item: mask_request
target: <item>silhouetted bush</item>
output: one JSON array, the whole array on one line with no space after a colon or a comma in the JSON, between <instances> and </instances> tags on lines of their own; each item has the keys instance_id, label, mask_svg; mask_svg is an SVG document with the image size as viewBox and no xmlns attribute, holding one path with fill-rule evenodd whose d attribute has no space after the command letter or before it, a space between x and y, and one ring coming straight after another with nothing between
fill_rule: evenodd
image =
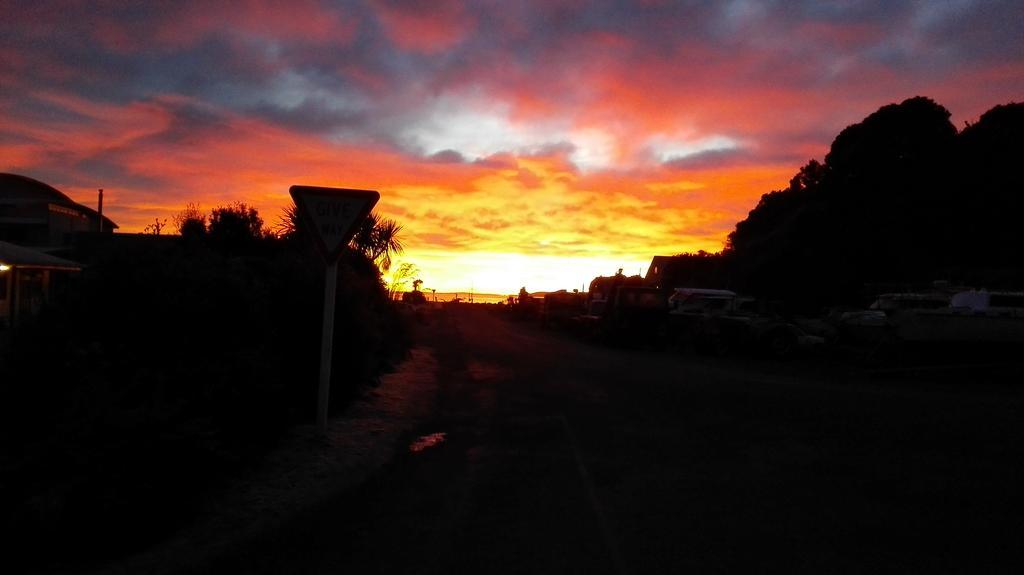
<instances>
[{"instance_id":1,"label":"silhouetted bush","mask_svg":"<svg viewBox=\"0 0 1024 575\"><path fill-rule=\"evenodd\" d=\"M179 235L185 238L199 238L205 236L207 232L207 217L200 209L198 204L192 203L188 203L182 211L175 215L174 220Z\"/></svg>"},{"instance_id":2,"label":"silhouetted bush","mask_svg":"<svg viewBox=\"0 0 1024 575\"><path fill-rule=\"evenodd\" d=\"M45 536L80 545L80 551L106 553L112 546L142 544L186 517L198 493L223 476L253 462L291 423L312 421L318 374L323 292L323 264L310 249L280 240L248 237L244 256L237 256L222 243L190 241L186 238L115 237L82 256L91 262L68 299L14 334L9 361L0 368L0 431L2 435L4 481L0 485L0 508L26 550ZM407 351L410 336L389 301L376 267L361 253L347 252L340 261L332 402L336 408ZM105 516L104 526L77 530L98 516ZM143 508L150 516L136 517Z\"/></svg>"}]
</instances>

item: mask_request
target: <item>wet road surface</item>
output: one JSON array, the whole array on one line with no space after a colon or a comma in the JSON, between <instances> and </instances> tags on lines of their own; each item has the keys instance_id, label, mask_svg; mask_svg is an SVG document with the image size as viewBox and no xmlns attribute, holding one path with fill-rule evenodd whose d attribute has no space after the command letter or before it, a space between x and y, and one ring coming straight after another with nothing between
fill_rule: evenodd
<instances>
[{"instance_id":1,"label":"wet road surface","mask_svg":"<svg viewBox=\"0 0 1024 575\"><path fill-rule=\"evenodd\" d=\"M971 385L969 374L959 383L872 379L858 371L814 363L708 360L662 351L612 349L504 319L485 310L462 307L440 312L418 335L437 361L437 390L430 416L405 441L395 460L365 484L297 518L243 557L226 557L212 567L215 572L312 573L556 573L803 572L858 573L1015 572L1022 559L1019 535L1024 527L1020 489L1024 433L1021 385Z\"/></svg>"}]
</instances>

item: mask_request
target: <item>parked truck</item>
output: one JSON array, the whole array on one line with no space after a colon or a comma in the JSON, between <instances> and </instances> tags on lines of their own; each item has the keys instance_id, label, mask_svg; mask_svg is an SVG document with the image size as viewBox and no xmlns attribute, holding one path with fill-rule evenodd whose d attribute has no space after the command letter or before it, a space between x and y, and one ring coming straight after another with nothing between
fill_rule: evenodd
<instances>
[{"instance_id":1,"label":"parked truck","mask_svg":"<svg viewBox=\"0 0 1024 575\"><path fill-rule=\"evenodd\" d=\"M640 276L625 276L620 272L613 276L599 276L591 282L586 301L586 313L577 318L582 330L591 337L623 343L647 343L663 341L666 333L668 304L664 293L657 289L643 286Z\"/></svg>"}]
</instances>

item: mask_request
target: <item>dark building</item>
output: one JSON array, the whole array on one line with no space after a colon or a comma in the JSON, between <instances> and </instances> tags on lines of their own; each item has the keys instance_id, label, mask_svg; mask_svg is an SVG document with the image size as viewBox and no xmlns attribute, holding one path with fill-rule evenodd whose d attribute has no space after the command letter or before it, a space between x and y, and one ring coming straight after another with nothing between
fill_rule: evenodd
<instances>
[{"instance_id":1,"label":"dark building","mask_svg":"<svg viewBox=\"0 0 1024 575\"><path fill-rule=\"evenodd\" d=\"M667 277L671 275L668 268L673 267L673 262L676 258L672 256L654 256L646 274L644 277L644 286L661 288ZM665 287L675 287L670 280Z\"/></svg>"},{"instance_id":2,"label":"dark building","mask_svg":"<svg viewBox=\"0 0 1024 575\"><path fill-rule=\"evenodd\" d=\"M644 286L657 288L667 292L680 287L703 288L715 288L728 287L728 278L725 272L723 257L719 254L708 254L700 252L696 254L685 254L673 256L654 256L644 279Z\"/></svg>"},{"instance_id":3,"label":"dark building","mask_svg":"<svg viewBox=\"0 0 1024 575\"><path fill-rule=\"evenodd\" d=\"M0 172L0 240L45 251L50 251L71 245L75 234L81 232L97 232L112 233L118 226L112 221L91 208L78 204L53 187L28 177Z\"/></svg>"},{"instance_id":4,"label":"dark building","mask_svg":"<svg viewBox=\"0 0 1024 575\"><path fill-rule=\"evenodd\" d=\"M0 241L0 329L16 325L20 322L37 314L45 303L56 298L60 298L67 289L72 275L81 270L80 264L39 251L9 243Z\"/></svg>"},{"instance_id":5,"label":"dark building","mask_svg":"<svg viewBox=\"0 0 1024 575\"><path fill-rule=\"evenodd\" d=\"M79 263L56 256L70 253L77 236L84 233L97 237L96 233L110 234L119 226L95 210L77 203L53 187L28 177L0 172L0 330L23 323L36 315L45 303L62 297L82 267Z\"/></svg>"}]
</instances>

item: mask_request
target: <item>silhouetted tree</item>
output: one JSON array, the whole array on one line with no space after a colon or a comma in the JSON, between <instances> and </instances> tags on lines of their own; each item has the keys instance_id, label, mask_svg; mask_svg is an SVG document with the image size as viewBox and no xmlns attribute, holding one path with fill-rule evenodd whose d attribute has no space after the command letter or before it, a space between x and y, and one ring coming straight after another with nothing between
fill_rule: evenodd
<instances>
[{"instance_id":1,"label":"silhouetted tree","mask_svg":"<svg viewBox=\"0 0 1024 575\"><path fill-rule=\"evenodd\" d=\"M209 218L208 235L213 244L224 249L233 250L249 246L268 235L264 228L262 219L259 215L257 209L242 202L237 202L226 206L220 206L212 210Z\"/></svg>"},{"instance_id":2,"label":"silhouetted tree","mask_svg":"<svg viewBox=\"0 0 1024 575\"><path fill-rule=\"evenodd\" d=\"M924 282L956 275L955 280L978 276L983 266L1020 269L1016 254L1024 238L1016 221L1021 212L1024 181L1016 166L1024 148L1024 105L996 106L958 135L947 110L928 98L918 97L883 107L860 122L845 128L835 139L823 163L811 160L792 178L787 188L767 193L729 236L725 252L729 274L738 289L790 300L816 304L855 301L865 282ZM1006 280L1018 271L1000 275Z\"/></svg>"},{"instance_id":3,"label":"silhouetted tree","mask_svg":"<svg viewBox=\"0 0 1024 575\"><path fill-rule=\"evenodd\" d=\"M372 211L354 236L352 242L353 247L361 251L383 271L389 270L392 262L392 256L402 253L404 249L399 235L403 227L393 219L382 217Z\"/></svg>"},{"instance_id":4,"label":"silhouetted tree","mask_svg":"<svg viewBox=\"0 0 1024 575\"><path fill-rule=\"evenodd\" d=\"M409 262L404 262L397 267L391 274L391 280L388 286L389 298L394 299L399 292L403 292L410 279L419 274L419 269L413 264Z\"/></svg>"},{"instance_id":5,"label":"silhouetted tree","mask_svg":"<svg viewBox=\"0 0 1024 575\"><path fill-rule=\"evenodd\" d=\"M154 235L160 235L163 229L166 225L166 219L162 220L155 218L153 223L145 226L143 233Z\"/></svg>"},{"instance_id":6,"label":"silhouetted tree","mask_svg":"<svg viewBox=\"0 0 1024 575\"><path fill-rule=\"evenodd\" d=\"M295 240L304 237L305 229L305 225L302 221L296 205L293 203L283 208L277 222L272 228L273 234L282 239Z\"/></svg>"},{"instance_id":7,"label":"silhouetted tree","mask_svg":"<svg viewBox=\"0 0 1024 575\"><path fill-rule=\"evenodd\" d=\"M207 231L207 217L201 210L198 204L189 202L184 209L174 216L174 222L179 234L184 237L197 237L204 236Z\"/></svg>"},{"instance_id":8,"label":"silhouetted tree","mask_svg":"<svg viewBox=\"0 0 1024 575\"><path fill-rule=\"evenodd\" d=\"M1021 213L1024 213L1024 172L1019 168L1024 146L1024 102L993 107L977 121L963 130L958 140L958 165L960 173L956 184L962 195L957 202L957 209L964 219L964 228L959 241L950 246L960 261L971 259L988 268L1008 268L1007 263L1020 260L1020 248L1024 243L1024 228L1020 224ZM1016 278L1007 277L1005 281L1019 288L1024 281L1018 271Z\"/></svg>"}]
</instances>

